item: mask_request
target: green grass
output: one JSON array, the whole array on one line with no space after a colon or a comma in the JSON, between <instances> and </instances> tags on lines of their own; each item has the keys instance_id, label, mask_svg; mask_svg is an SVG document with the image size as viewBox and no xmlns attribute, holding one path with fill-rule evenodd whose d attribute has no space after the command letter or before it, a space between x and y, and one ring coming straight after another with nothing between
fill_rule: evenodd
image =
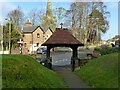
<instances>
[{"instance_id":1,"label":"green grass","mask_svg":"<svg viewBox=\"0 0 120 90\"><path fill-rule=\"evenodd\" d=\"M92 86L98 88L118 88L118 56L120 56L120 52L119 54L117 53L113 53L115 54L110 54L103 56L101 56L101 57L90 60L88 63L81 68L79 70L75 71L75 75L76 74L81 78L87 83ZM119 64L120 66L120 63Z\"/></svg>"},{"instance_id":2,"label":"green grass","mask_svg":"<svg viewBox=\"0 0 120 90\"><path fill-rule=\"evenodd\" d=\"M46 68L42 66L37 62L36 61L35 59L30 56L22 55L3 55L2 60L2 82L3 88L65 88L66 86L62 79L53 71Z\"/></svg>"}]
</instances>

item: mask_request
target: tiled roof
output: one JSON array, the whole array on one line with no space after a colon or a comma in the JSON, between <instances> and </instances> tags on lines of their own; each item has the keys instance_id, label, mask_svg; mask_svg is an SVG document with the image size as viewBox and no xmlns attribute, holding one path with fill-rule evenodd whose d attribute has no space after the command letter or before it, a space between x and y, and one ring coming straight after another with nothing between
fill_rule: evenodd
<instances>
[{"instance_id":1,"label":"tiled roof","mask_svg":"<svg viewBox=\"0 0 120 90\"><path fill-rule=\"evenodd\" d=\"M23 27L23 33L31 33L37 29L37 28L41 26L30 26L28 27Z\"/></svg>"},{"instance_id":2,"label":"tiled roof","mask_svg":"<svg viewBox=\"0 0 120 90\"><path fill-rule=\"evenodd\" d=\"M23 33L30 33L34 32L37 28L39 28L45 33L48 29L47 28L43 28L40 26L31 26L27 27L23 27ZM52 33L54 32L49 28Z\"/></svg>"},{"instance_id":3,"label":"tiled roof","mask_svg":"<svg viewBox=\"0 0 120 90\"><path fill-rule=\"evenodd\" d=\"M45 33L48 29L52 32L53 34L53 32L49 26L49 28L43 27L42 28L44 31Z\"/></svg>"},{"instance_id":4,"label":"tiled roof","mask_svg":"<svg viewBox=\"0 0 120 90\"><path fill-rule=\"evenodd\" d=\"M42 46L53 45L72 45L83 46L83 44L76 39L69 31L64 29L65 30L63 30L59 28L57 28L55 32L54 32L52 36L51 34L51 36L46 42L42 44Z\"/></svg>"}]
</instances>

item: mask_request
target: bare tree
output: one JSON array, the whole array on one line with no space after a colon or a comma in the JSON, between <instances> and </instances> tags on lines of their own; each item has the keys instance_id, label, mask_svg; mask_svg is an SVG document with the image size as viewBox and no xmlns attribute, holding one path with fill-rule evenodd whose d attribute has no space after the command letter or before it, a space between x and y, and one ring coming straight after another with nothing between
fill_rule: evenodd
<instances>
[{"instance_id":1,"label":"bare tree","mask_svg":"<svg viewBox=\"0 0 120 90\"><path fill-rule=\"evenodd\" d=\"M41 10L37 12L38 20L38 22L41 26L42 20L42 19L45 15L45 13Z\"/></svg>"},{"instance_id":2,"label":"bare tree","mask_svg":"<svg viewBox=\"0 0 120 90\"><path fill-rule=\"evenodd\" d=\"M19 6L18 5L17 9L13 10L12 11L8 13L8 18L10 18L12 23L14 24L16 29L19 29L22 25L24 22L24 14L22 10L21 10Z\"/></svg>"},{"instance_id":3,"label":"bare tree","mask_svg":"<svg viewBox=\"0 0 120 90\"><path fill-rule=\"evenodd\" d=\"M36 9L31 10L28 14L28 17L30 20L33 26L37 24L38 18L38 14L37 16L38 13Z\"/></svg>"},{"instance_id":4,"label":"bare tree","mask_svg":"<svg viewBox=\"0 0 120 90\"><path fill-rule=\"evenodd\" d=\"M65 20L70 22L65 22L70 25L71 25L73 35L82 42L86 44L89 39L93 40L94 42L95 40L95 37L98 38L100 39L101 37L101 33L105 33L108 30L109 26L109 22L108 22L109 20L108 19L110 14L107 10L106 7L103 2L76 2L72 3L70 7L71 7L70 10L67 10L66 13L67 20ZM97 14L93 16L96 16L95 18L93 17L94 19L95 20L89 18L93 18L89 16L91 15L89 14L93 13L94 11L94 15L96 12ZM92 22L100 22L95 24L92 23ZM96 20L96 18L101 18L97 21ZM97 29L100 32L98 33L97 34ZM96 9L97 11L95 12L94 10ZM95 26L97 25L98 27ZM96 36L94 37L92 36Z\"/></svg>"},{"instance_id":5,"label":"bare tree","mask_svg":"<svg viewBox=\"0 0 120 90\"><path fill-rule=\"evenodd\" d=\"M59 24L62 23L62 21L65 15L65 10L66 12L65 8L61 7L57 8L56 7L53 11L56 16L57 22L57 26L61 25Z\"/></svg>"}]
</instances>

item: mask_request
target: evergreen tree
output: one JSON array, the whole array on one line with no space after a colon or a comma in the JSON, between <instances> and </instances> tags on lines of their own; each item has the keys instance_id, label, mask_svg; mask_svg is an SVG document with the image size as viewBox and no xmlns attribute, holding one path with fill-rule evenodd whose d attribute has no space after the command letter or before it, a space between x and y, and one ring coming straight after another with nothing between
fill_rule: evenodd
<instances>
[{"instance_id":1,"label":"evergreen tree","mask_svg":"<svg viewBox=\"0 0 120 90\"><path fill-rule=\"evenodd\" d=\"M108 29L109 28L108 21L106 21L102 13L95 9L94 9L90 15L89 16L90 21L89 24L90 24L89 27L88 37L89 36L88 38L94 42L95 41L99 42L101 39L101 33L105 33Z\"/></svg>"},{"instance_id":2,"label":"evergreen tree","mask_svg":"<svg viewBox=\"0 0 120 90\"><path fill-rule=\"evenodd\" d=\"M52 11L52 5L50 1L51 0L48 0L47 4L46 15L44 17L43 15L42 22L41 26L44 28L49 28L49 27L53 30L51 31L55 31L56 25L56 18L57 17L53 16Z\"/></svg>"},{"instance_id":3,"label":"evergreen tree","mask_svg":"<svg viewBox=\"0 0 120 90\"><path fill-rule=\"evenodd\" d=\"M14 25L12 23L11 25L11 46L12 48L16 48L18 45L17 41L18 41L21 35L20 34L18 31L19 30L16 30ZM4 50L8 49L9 47L9 25L11 24L7 23L4 27L3 25L3 44Z\"/></svg>"}]
</instances>

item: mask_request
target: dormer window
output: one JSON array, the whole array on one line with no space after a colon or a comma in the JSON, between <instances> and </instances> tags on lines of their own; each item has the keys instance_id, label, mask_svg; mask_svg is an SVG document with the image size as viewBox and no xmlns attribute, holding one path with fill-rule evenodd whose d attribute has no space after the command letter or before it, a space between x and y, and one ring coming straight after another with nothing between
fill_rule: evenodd
<instances>
[{"instance_id":1,"label":"dormer window","mask_svg":"<svg viewBox=\"0 0 120 90\"><path fill-rule=\"evenodd\" d=\"M37 38L40 38L40 34L38 32L37 34Z\"/></svg>"}]
</instances>

